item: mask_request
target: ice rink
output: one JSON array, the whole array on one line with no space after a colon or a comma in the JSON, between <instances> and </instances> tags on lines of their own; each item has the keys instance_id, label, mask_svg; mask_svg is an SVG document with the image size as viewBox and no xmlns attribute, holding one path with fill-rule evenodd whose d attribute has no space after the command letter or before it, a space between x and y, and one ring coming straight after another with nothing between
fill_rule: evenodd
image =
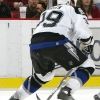
<instances>
[{"instance_id":1,"label":"ice rink","mask_svg":"<svg viewBox=\"0 0 100 100\"><path fill-rule=\"evenodd\" d=\"M95 100L93 98L94 94L98 94L96 93L100 92L100 87L98 88L83 88L74 93L73 96L75 100ZM0 100L8 100L11 95L16 91L14 90L18 90L16 89L0 89ZM52 93L54 89L41 89L37 91L37 93L41 99L42 100L46 100L48 96ZM36 97L36 93L32 95L25 99L26 100L37 100ZM59 91L59 89L51 99L52 100L57 100L57 97L56 99L57 94Z\"/></svg>"}]
</instances>

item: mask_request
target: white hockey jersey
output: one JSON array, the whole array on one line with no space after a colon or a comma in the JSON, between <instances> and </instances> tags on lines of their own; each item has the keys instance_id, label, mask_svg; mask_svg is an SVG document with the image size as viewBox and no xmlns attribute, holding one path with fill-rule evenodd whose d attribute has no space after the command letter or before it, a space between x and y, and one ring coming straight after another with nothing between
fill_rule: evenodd
<instances>
[{"instance_id":1,"label":"white hockey jersey","mask_svg":"<svg viewBox=\"0 0 100 100\"><path fill-rule=\"evenodd\" d=\"M49 32L58 33L62 35L63 35L71 40L72 40L73 37L77 38L76 39L80 38L85 39L90 38L88 37L92 36L92 33L88 26L88 23L87 18L85 14L81 9L82 8L74 7L73 7L69 5L57 5L59 6L55 6L50 9L43 12L40 17L40 21L34 33L35 34L42 32Z\"/></svg>"}]
</instances>

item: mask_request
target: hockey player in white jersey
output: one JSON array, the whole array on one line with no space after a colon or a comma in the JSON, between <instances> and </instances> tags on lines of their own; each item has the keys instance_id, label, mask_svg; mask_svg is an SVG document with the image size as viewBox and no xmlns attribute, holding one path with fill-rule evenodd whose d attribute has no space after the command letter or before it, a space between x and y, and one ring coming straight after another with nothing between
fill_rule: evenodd
<instances>
[{"instance_id":1,"label":"hockey player in white jersey","mask_svg":"<svg viewBox=\"0 0 100 100\"><path fill-rule=\"evenodd\" d=\"M40 21L31 39L30 50L31 57L35 72L34 75L29 76L20 87L16 92L17 93L13 94L9 100L23 100L31 94L35 92L44 84L50 81L54 76L55 63L59 64L60 65L67 71L71 69L76 67L75 75L73 72L69 80L64 87L63 86L58 94L57 98L63 100L74 100L73 96L72 98L72 93L73 93L79 89L86 83L94 71L95 67L95 66L92 60L87 57L83 52L87 53L85 54L89 54L92 52L93 46L93 38L91 30L88 27L88 23L87 18L85 14L81 9L82 8L73 7L69 5L66 5L67 1L68 0L59 0L58 3L62 5L55 6L50 9L45 11L41 14ZM71 42L73 38L80 42L80 49L79 49Z\"/></svg>"}]
</instances>

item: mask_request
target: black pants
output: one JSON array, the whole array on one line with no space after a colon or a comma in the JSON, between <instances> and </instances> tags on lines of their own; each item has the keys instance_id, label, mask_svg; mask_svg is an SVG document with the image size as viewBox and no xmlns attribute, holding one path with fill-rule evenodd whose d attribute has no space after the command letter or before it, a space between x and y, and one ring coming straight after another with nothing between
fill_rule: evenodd
<instances>
[{"instance_id":1,"label":"black pants","mask_svg":"<svg viewBox=\"0 0 100 100\"><path fill-rule=\"evenodd\" d=\"M66 44L54 47L48 48L37 50L32 51L30 52L31 54L32 63L34 67L34 69L36 73L41 73L39 74L45 75L46 73L51 71L54 70L55 66L55 62L56 63L62 66L64 69L69 70L72 68L76 67L82 64L87 58L72 42L67 42Z\"/></svg>"}]
</instances>

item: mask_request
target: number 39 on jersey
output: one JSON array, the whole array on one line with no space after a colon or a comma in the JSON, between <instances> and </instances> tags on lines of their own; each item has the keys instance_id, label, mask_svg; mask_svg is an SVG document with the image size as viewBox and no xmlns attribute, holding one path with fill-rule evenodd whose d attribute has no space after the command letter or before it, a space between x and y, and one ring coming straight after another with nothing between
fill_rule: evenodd
<instances>
[{"instance_id":1,"label":"number 39 on jersey","mask_svg":"<svg viewBox=\"0 0 100 100\"><path fill-rule=\"evenodd\" d=\"M53 27L57 25L57 24L61 19L63 15L63 13L59 11L51 11L46 17L46 14L47 12L42 13L42 18L40 19L42 19L37 26L39 26L41 23L43 26L44 27ZM45 21L46 19L46 23Z\"/></svg>"}]
</instances>

